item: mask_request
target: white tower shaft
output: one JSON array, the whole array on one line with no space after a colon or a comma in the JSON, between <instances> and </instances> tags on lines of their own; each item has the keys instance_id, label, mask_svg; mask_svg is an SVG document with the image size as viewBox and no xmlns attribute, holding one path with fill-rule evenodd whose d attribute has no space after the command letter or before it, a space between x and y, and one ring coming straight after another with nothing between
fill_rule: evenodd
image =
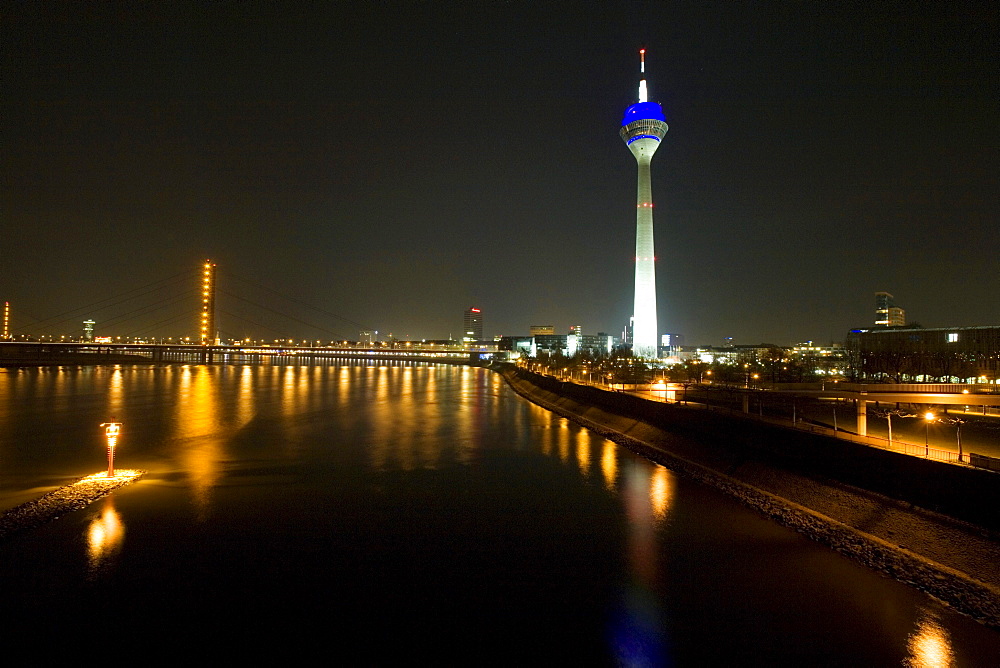
<instances>
[{"instance_id":1,"label":"white tower shaft","mask_svg":"<svg viewBox=\"0 0 1000 668\"><path fill-rule=\"evenodd\" d=\"M634 299L633 351L636 356L650 358L657 357L657 316L653 222L653 205L651 191L651 177L650 166L652 156L659 144L658 140L650 138L642 138L634 141L629 146L636 158L638 166Z\"/></svg>"}]
</instances>

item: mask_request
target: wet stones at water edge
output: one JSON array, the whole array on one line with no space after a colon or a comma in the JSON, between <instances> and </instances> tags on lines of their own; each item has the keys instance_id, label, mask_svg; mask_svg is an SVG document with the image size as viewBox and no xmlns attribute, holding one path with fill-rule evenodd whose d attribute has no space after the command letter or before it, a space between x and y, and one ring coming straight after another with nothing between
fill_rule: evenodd
<instances>
[{"instance_id":1,"label":"wet stones at water edge","mask_svg":"<svg viewBox=\"0 0 1000 668\"><path fill-rule=\"evenodd\" d=\"M118 470L112 478L103 472L87 476L44 495L8 510L0 515L0 540L21 532L29 530L56 519L67 513L84 508L115 490L141 478L147 472L140 470Z\"/></svg>"}]
</instances>

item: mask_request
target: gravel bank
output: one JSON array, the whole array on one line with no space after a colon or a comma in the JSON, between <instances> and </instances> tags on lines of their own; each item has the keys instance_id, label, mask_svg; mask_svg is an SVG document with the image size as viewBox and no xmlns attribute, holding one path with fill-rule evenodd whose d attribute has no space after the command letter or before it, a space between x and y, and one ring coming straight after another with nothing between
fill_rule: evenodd
<instances>
[{"instance_id":1,"label":"gravel bank","mask_svg":"<svg viewBox=\"0 0 1000 668\"><path fill-rule=\"evenodd\" d=\"M0 515L0 541L15 534L35 528L56 519L65 514L85 507L119 488L134 482L144 475L146 471L134 470L118 470L114 478L108 478L104 472L84 477L33 500L12 508Z\"/></svg>"}]
</instances>

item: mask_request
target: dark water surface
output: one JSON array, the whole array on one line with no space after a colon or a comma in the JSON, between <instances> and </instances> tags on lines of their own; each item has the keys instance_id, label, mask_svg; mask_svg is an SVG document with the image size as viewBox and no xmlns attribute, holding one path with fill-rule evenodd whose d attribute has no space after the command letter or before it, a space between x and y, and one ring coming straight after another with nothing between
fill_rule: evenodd
<instances>
[{"instance_id":1,"label":"dark water surface","mask_svg":"<svg viewBox=\"0 0 1000 668\"><path fill-rule=\"evenodd\" d=\"M150 471L144 480L42 528L0 543L0 638L7 648L28 645L36 652L109 650L182 661L244 657L305 661L320 651L325 662L364 664L439 660L450 664L581 663L587 665L1000 666L1000 636L915 590L882 577L696 483L686 480L518 397L488 370L463 367L347 364L324 366L214 366L0 370L0 510L105 466L100 424L115 414L124 424L118 465Z\"/></svg>"}]
</instances>

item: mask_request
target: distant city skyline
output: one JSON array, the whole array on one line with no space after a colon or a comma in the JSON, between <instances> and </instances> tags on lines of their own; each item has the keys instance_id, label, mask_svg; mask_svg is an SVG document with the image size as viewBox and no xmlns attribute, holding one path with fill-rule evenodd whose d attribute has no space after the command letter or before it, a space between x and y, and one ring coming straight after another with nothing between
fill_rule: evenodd
<instances>
[{"instance_id":1,"label":"distant city skyline","mask_svg":"<svg viewBox=\"0 0 1000 668\"><path fill-rule=\"evenodd\" d=\"M9 4L1 23L5 162L0 202L9 234L0 297L12 305L12 330L172 276L207 257L219 264L218 329L238 336L272 320L245 311L237 276L324 310L322 326L346 339L369 327L402 339L442 339L456 332L455 314L475 303L490 313L485 335L527 333L530 324L581 325L585 332L619 332L631 314L635 180L612 128L634 95L630 73L638 46L646 46L656 78L652 99L668 110L671 132L651 176L661 228L658 240L658 330L682 333L690 346L731 337L747 342L841 341L849 329L871 323L871 294L887 287L925 327L1000 324L999 282L989 250L1000 241L998 188L1000 131L1000 67L994 55L997 13L973 4L846 6L815 2L789 4L613 3L562 9L530 4L405 5L97 5L54 2ZM135 329L153 329L166 315L153 313L137 319ZM117 314L94 311L79 318L105 323ZM314 311L291 313L309 322Z\"/></svg>"}]
</instances>

